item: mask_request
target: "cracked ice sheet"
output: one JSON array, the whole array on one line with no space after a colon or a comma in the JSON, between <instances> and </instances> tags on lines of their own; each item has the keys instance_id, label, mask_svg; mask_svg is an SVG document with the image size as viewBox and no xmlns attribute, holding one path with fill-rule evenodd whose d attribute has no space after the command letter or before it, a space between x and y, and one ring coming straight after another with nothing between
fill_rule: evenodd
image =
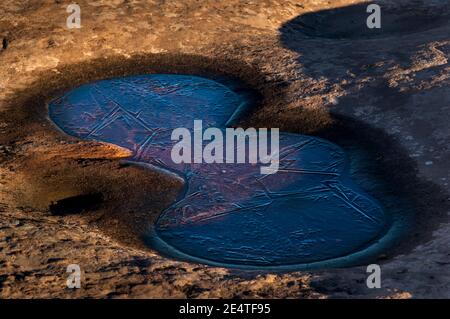
<instances>
[{"instance_id":1,"label":"cracked ice sheet","mask_svg":"<svg viewBox=\"0 0 450 319\"><path fill-rule=\"evenodd\" d=\"M174 142L170 138L172 130L179 127L193 129L194 120L203 120L203 129L214 127L225 129L225 124L242 105L248 105L250 101L215 81L194 76L172 75L143 75L100 81L82 86L49 103L50 118L68 134L84 139L91 139L117 144L135 152L132 160L148 163L177 173L186 180L185 195L162 212L155 226L156 233L165 243L186 255L227 265L275 266L309 263L347 255L364 247L379 236L386 223L384 212L376 201L359 189L350 179L345 155L342 149L328 141L304 135L280 133L280 169L274 175L260 175L260 164L174 164L169 156Z\"/></svg>"}]
</instances>

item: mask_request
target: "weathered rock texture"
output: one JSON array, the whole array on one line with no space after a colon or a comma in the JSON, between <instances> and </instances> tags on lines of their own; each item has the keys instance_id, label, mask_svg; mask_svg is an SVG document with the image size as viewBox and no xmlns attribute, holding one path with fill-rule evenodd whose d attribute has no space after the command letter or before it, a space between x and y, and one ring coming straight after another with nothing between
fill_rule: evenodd
<instances>
[{"instance_id":1,"label":"weathered rock texture","mask_svg":"<svg viewBox=\"0 0 450 319\"><path fill-rule=\"evenodd\" d=\"M450 136L449 123L450 92L449 88L450 8L446 0L420 1L380 1L384 11L403 4L411 16L428 14L419 22L430 26L416 30L403 26L403 31L366 40L354 36L337 38L320 29L305 36L298 17L319 11L328 9L344 15L366 4L362 1L285 0L231 1L132 1L77 1L81 8L81 29L66 29L67 1L7 1L0 2L0 164L0 298L151 297L253 297L298 298L375 297L394 298L427 297L450 298L449 155ZM119 160L129 155L128 151L110 145L82 142L63 134L47 118L46 103L52 96L78 84L111 76L145 72L217 73L239 78L261 92L263 99L259 108L243 121L243 125L278 127L282 130L330 137L342 134L373 150L373 159L392 178L392 189L413 198L418 215L417 226L398 248L374 261L382 265L382 289L367 289L365 265L346 269L288 273L243 272L173 261L147 249L142 243L141 236L160 211L172 201L181 187L180 182L158 172L121 164ZM51 215L49 209L51 204L64 198L100 192L104 200L96 210L67 216ZM83 272L82 289L66 289L66 266L79 263Z\"/></svg>"}]
</instances>

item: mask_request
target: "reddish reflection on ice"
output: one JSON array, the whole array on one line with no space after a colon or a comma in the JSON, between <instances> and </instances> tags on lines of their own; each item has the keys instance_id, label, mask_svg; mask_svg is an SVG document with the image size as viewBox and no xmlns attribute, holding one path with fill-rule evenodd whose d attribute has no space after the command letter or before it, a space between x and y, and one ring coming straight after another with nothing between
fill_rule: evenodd
<instances>
[{"instance_id":1,"label":"reddish reflection on ice","mask_svg":"<svg viewBox=\"0 0 450 319\"><path fill-rule=\"evenodd\" d=\"M162 212L154 228L156 247L179 257L232 266L278 266L311 263L348 255L369 245L379 237L386 223L385 215L379 204L355 185L349 178L346 156L340 147L322 139L304 135L280 133L280 167L278 173L270 175L260 175L260 164L174 164L170 155L174 142L170 139L172 130L179 127L192 129L194 120L203 120L203 128L214 127L225 128L228 122L251 103L248 97L210 79L192 76L157 74L135 76L99 81L76 88L49 104L50 118L65 132L76 137L113 143L134 150L132 161L144 162L175 173L185 179L185 189L176 202Z\"/></svg>"}]
</instances>

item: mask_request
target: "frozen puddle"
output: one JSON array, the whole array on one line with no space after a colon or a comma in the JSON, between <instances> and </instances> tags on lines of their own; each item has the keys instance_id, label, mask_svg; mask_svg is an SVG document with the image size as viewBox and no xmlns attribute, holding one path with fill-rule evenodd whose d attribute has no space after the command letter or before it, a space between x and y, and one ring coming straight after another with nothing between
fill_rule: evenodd
<instances>
[{"instance_id":1,"label":"frozen puddle","mask_svg":"<svg viewBox=\"0 0 450 319\"><path fill-rule=\"evenodd\" d=\"M245 268L302 268L306 265L347 265L354 256L363 255L383 237L389 222L380 204L351 181L346 156L340 147L325 140L309 136L280 133L280 171L272 175L261 175L259 165L243 164L173 164L170 155L172 146L171 131L179 126L192 129L194 120L202 119L204 127L225 127L252 103L250 97L230 84L226 86L210 79L193 76L154 74L104 80L81 86L49 103L50 118L68 134L86 140L96 140L116 144L134 151L132 161L143 162L176 174L185 180L185 188L179 199L163 212L149 234L149 244L162 253L176 258L216 265Z\"/></svg>"}]
</instances>

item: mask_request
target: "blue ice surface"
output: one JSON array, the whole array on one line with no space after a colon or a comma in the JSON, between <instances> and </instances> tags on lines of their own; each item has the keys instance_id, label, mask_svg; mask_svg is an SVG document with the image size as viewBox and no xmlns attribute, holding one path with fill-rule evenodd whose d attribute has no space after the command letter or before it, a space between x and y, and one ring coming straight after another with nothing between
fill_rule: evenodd
<instances>
[{"instance_id":1,"label":"blue ice surface","mask_svg":"<svg viewBox=\"0 0 450 319\"><path fill-rule=\"evenodd\" d=\"M84 140L96 140L115 144L132 150L134 154L130 161L147 163L178 175L185 180L185 186L177 201L163 211L149 234L149 244L163 254L191 261L222 266L242 268L301 268L306 265L320 264L329 265L326 261L341 260L337 265L344 265L349 262L348 256L360 254L377 243L386 230L388 219L379 202L364 192L351 180L346 155L340 147L324 139L298 134L280 133L280 170L274 175L261 175L260 165L242 164L174 164L169 154L175 142L170 139L172 130L179 127L192 129L194 120L203 120L203 128L214 127L225 129L231 119L251 105L249 98L214 80L190 75L149 74L103 80L80 86L49 103L49 115L56 125L68 134Z\"/></svg>"}]
</instances>

